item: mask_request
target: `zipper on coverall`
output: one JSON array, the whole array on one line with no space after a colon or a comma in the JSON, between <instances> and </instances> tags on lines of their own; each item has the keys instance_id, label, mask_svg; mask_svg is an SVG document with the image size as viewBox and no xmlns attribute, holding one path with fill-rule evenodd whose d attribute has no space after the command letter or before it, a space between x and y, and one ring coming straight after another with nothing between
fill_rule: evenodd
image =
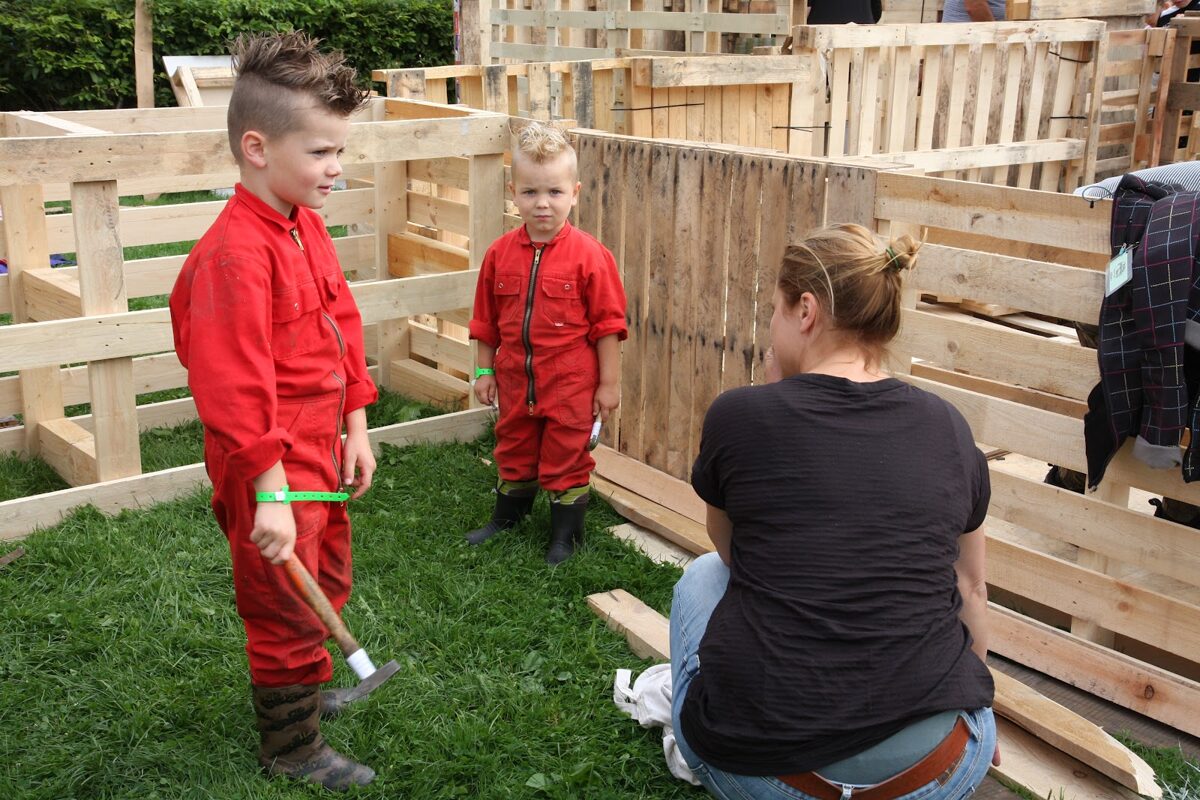
<instances>
[{"instance_id":1,"label":"zipper on coverall","mask_svg":"<svg viewBox=\"0 0 1200 800\"><path fill-rule=\"evenodd\" d=\"M337 446L340 442L342 433L342 420L346 389L345 381L335 370L330 372L339 385L339 400L335 422L336 437L330 451L331 460L337 477L339 491L344 488L339 461L337 455ZM345 343L340 330L333 319L322 309L321 314L333 331L338 342L339 348L339 358L344 359L346 352ZM298 227L293 227L290 231L291 237L302 253L305 253L307 262L307 255L298 231ZM311 262L309 265L311 275Z\"/></svg>"},{"instance_id":2,"label":"zipper on coverall","mask_svg":"<svg viewBox=\"0 0 1200 800\"><path fill-rule=\"evenodd\" d=\"M534 255L529 278L525 311L522 329L522 338L525 350L525 368L527 379L527 398L528 413L532 416L536 404L535 383L533 368L533 352L530 331L535 293L540 262L545 245L540 248L534 248Z\"/></svg>"}]
</instances>

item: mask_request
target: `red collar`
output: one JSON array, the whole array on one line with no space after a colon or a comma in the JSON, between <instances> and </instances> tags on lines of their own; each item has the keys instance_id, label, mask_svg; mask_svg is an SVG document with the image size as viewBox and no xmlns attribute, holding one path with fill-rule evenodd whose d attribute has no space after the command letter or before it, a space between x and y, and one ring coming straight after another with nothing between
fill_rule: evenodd
<instances>
[{"instance_id":1,"label":"red collar","mask_svg":"<svg viewBox=\"0 0 1200 800\"><path fill-rule=\"evenodd\" d=\"M568 219L557 234L550 240L544 243L534 243L529 236L527 228L524 224L518 229L517 239L518 243L523 245L536 246L536 244L549 245L560 241L567 237L573 229L573 227Z\"/></svg>"},{"instance_id":2,"label":"red collar","mask_svg":"<svg viewBox=\"0 0 1200 800\"><path fill-rule=\"evenodd\" d=\"M285 217L239 182L235 186L235 197L249 209L266 222L273 223L288 232L297 225L299 214L299 206L294 206L291 218Z\"/></svg>"}]
</instances>

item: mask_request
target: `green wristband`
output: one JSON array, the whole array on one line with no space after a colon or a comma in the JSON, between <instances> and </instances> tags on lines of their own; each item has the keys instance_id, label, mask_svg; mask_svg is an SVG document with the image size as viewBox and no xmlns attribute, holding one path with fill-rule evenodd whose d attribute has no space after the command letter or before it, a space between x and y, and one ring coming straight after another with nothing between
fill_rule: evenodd
<instances>
[{"instance_id":1,"label":"green wristband","mask_svg":"<svg viewBox=\"0 0 1200 800\"><path fill-rule=\"evenodd\" d=\"M475 371L475 378L477 379L482 376L487 375L493 375L494 377L495 371L491 368L487 368L477 367Z\"/></svg>"},{"instance_id":2,"label":"green wristband","mask_svg":"<svg viewBox=\"0 0 1200 800\"><path fill-rule=\"evenodd\" d=\"M343 502L349 499L349 492L290 491L288 486L284 485L281 490L272 492L256 492L256 502L277 502L287 505L294 501L318 501Z\"/></svg>"}]
</instances>

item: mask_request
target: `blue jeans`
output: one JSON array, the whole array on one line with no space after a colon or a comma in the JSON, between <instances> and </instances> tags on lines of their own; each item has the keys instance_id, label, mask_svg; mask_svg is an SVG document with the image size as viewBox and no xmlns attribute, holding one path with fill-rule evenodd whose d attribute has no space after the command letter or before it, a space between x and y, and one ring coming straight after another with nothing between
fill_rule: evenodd
<instances>
[{"instance_id":1,"label":"blue jeans","mask_svg":"<svg viewBox=\"0 0 1200 800\"><path fill-rule=\"evenodd\" d=\"M680 712L690 684L700 668L698 650L709 619L728 584L729 570L714 552L695 560L675 587L670 620L670 637L673 687L672 716L676 740L681 753L697 778L713 796L725 800L815 800L812 796L769 776L749 776L727 772L704 762L685 741L680 726ZM961 714L971 732L961 763L943 785L934 781L896 800L959 800L970 795L986 776L996 744L996 728L991 708L981 708Z\"/></svg>"}]
</instances>

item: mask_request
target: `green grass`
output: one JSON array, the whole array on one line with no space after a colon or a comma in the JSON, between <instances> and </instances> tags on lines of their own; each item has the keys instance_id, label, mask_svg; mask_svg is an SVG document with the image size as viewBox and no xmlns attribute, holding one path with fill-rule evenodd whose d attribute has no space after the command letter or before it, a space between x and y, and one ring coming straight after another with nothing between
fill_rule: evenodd
<instances>
[{"instance_id":1,"label":"green grass","mask_svg":"<svg viewBox=\"0 0 1200 800\"><path fill-rule=\"evenodd\" d=\"M549 508L541 500L528 523L478 548L467 547L460 534L488 518L491 502L490 439L467 444L383 449L373 491L355 505L355 592L344 613L347 623L377 662L398 659L402 671L363 704L323 728L334 744L369 763L381 774L376 784L354 796L386 798L667 798L700 796L666 772L658 731L646 731L616 710L610 698L614 670L640 663L586 606L585 595L621 586L665 612L677 569L658 566L601 531L620 519L600 502L588 513L589 543L582 553L555 570L543 564ZM23 798L289 798L325 796L297 784L258 777L241 625L234 612L227 547L209 512L206 491L111 519L87 509L23 542L27 555L0 571L0 631L0 793ZM336 680L346 686L352 677L336 656Z\"/></svg>"}]
</instances>

